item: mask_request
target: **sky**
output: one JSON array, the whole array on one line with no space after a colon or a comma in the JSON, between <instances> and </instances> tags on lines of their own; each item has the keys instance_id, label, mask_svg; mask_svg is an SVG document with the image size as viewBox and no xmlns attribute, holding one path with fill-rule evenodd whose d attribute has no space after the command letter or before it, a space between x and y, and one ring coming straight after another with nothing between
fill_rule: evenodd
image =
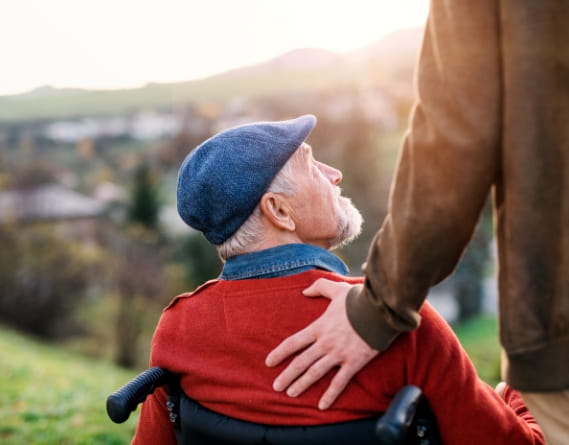
<instances>
[{"instance_id":1,"label":"sky","mask_svg":"<svg viewBox=\"0 0 569 445\"><path fill-rule=\"evenodd\" d=\"M313 47L343 52L366 45L394 30L424 25L428 11L428 0L349 0L50 0L3 0L0 5L0 95L17 94L44 85L98 89L133 88L152 82L174 82L201 78L241 66L261 62L296 48Z\"/></svg>"}]
</instances>

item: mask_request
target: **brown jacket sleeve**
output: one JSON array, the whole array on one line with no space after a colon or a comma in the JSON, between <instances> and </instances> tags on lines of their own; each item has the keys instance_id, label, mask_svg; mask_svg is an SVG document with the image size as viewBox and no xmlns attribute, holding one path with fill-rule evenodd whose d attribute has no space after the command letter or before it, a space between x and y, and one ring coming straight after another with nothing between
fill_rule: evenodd
<instances>
[{"instance_id":1,"label":"brown jacket sleeve","mask_svg":"<svg viewBox=\"0 0 569 445\"><path fill-rule=\"evenodd\" d=\"M352 290L347 299L348 316L355 329L373 348L384 350L400 332L413 330L420 321L418 311L430 287L445 278L454 268L471 236L490 189L500 171L499 139L501 123L501 74L500 70L501 44L499 32L500 2L496 0L439 0L432 2L417 71L417 100L412 113L409 129L404 139L390 196L387 216L372 243L364 269L366 281L362 288Z\"/></svg>"}]
</instances>

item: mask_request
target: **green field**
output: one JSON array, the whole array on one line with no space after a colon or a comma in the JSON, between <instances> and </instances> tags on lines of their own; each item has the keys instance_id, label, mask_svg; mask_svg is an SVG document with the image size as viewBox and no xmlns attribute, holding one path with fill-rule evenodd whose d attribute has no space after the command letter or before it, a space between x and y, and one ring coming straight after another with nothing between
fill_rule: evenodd
<instances>
[{"instance_id":1,"label":"green field","mask_svg":"<svg viewBox=\"0 0 569 445\"><path fill-rule=\"evenodd\" d=\"M480 377L489 384L494 387L500 380L500 359L501 349L499 343L497 321L495 317L487 316L482 316L457 326L453 326L455 332L459 338L464 348L472 359Z\"/></svg>"},{"instance_id":2,"label":"green field","mask_svg":"<svg viewBox=\"0 0 569 445\"><path fill-rule=\"evenodd\" d=\"M66 351L59 347L42 344L0 326L0 351L2 351L0 389L0 443L4 445L20 445L24 444L45 445L97 444L110 445L129 444L134 431L137 417L134 413L125 424L115 425L106 416L105 401L108 394L134 376L135 371L127 371ZM492 385L498 381L499 361L496 321L490 317L482 317L455 329L461 341L471 356L482 378Z\"/></svg>"},{"instance_id":3,"label":"green field","mask_svg":"<svg viewBox=\"0 0 569 445\"><path fill-rule=\"evenodd\" d=\"M136 414L124 424L115 426L106 416L105 403L107 395L132 377L133 373L65 351L59 348L38 343L12 331L0 327L0 350L2 356L0 370L0 443L4 445L68 445L73 444L90 445L97 444L110 445L129 444L136 424Z\"/></svg>"}]
</instances>

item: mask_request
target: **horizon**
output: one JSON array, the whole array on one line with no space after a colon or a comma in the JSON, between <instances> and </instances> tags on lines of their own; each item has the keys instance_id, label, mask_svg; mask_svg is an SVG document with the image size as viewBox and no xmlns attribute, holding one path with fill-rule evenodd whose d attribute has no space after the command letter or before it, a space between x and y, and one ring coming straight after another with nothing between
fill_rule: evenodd
<instances>
[{"instance_id":1,"label":"horizon","mask_svg":"<svg viewBox=\"0 0 569 445\"><path fill-rule=\"evenodd\" d=\"M152 83L163 84L185 82L203 79L242 67L263 63L288 52L306 48L314 48L344 53L369 45L395 31L423 26L428 12L428 0L410 0L402 7L369 0L353 0L348 7L342 2L315 0L309 2L270 0L244 0L238 4L229 0L213 0L206 5L196 6L193 1L164 0L158 5L134 0L102 0L80 5L72 0L23 0L6 8L4 21L7 26L0 28L0 48L4 55L3 79L0 85L0 96L11 96L29 93L42 88L100 90L119 90L140 88ZM186 25L187 17L195 18L191 25Z\"/></svg>"},{"instance_id":2,"label":"horizon","mask_svg":"<svg viewBox=\"0 0 569 445\"><path fill-rule=\"evenodd\" d=\"M244 69L270 62L295 51L312 50L317 50L328 51L338 54L348 54L353 51L357 51L368 46L380 41L384 38L398 32L417 29L421 27L412 27L410 28L402 28L393 30L373 41L364 43L360 46L346 51L340 51L331 49L314 47L301 47L288 49L283 52L262 60L248 64L231 67L218 72L214 72L203 77L160 82L161 81L149 81L143 84L131 86L121 87L94 88L78 86L56 86L49 84L45 84L37 85L27 90L9 94L0 94L0 97L5 97L32 94L37 91L45 89L54 90L104 91L120 91L144 88L151 85L160 85L182 83L198 81L225 74L235 70Z\"/></svg>"}]
</instances>

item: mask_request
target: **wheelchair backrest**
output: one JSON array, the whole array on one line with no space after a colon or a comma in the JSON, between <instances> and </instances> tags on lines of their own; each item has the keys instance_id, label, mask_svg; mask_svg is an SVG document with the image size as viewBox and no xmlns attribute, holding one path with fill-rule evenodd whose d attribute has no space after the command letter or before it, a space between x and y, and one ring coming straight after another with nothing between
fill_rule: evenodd
<instances>
[{"instance_id":1,"label":"wheelchair backrest","mask_svg":"<svg viewBox=\"0 0 569 445\"><path fill-rule=\"evenodd\" d=\"M200 405L182 393L180 400L180 420L181 434L180 445L289 445L293 444L312 445L344 445L348 444L371 445L377 445L377 439L375 435L375 427L379 416L347 422L306 427L300 426L275 426L258 424L239 420L216 413Z\"/></svg>"}]
</instances>

